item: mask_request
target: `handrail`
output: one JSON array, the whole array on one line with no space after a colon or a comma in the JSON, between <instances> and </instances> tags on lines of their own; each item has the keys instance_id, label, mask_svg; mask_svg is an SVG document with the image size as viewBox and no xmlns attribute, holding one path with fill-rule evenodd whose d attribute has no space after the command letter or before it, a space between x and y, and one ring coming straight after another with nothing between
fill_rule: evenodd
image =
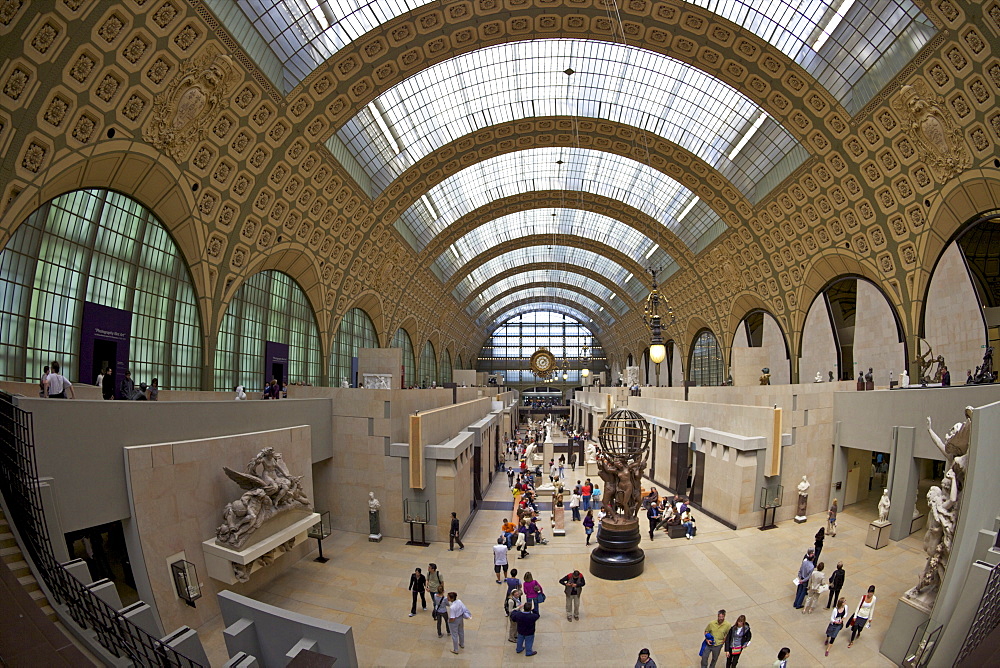
<instances>
[{"instance_id":1,"label":"handrail","mask_svg":"<svg viewBox=\"0 0 1000 668\"><path fill-rule=\"evenodd\" d=\"M202 664L195 662L139 627L98 597L69 572L54 556L41 499L34 445L32 414L16 406L11 395L0 390L0 487L11 524L16 530L26 557L31 561L54 600L65 607L73 621L82 629L91 629L102 646L115 657L129 659L137 665L161 668L201 668Z\"/></svg>"}]
</instances>

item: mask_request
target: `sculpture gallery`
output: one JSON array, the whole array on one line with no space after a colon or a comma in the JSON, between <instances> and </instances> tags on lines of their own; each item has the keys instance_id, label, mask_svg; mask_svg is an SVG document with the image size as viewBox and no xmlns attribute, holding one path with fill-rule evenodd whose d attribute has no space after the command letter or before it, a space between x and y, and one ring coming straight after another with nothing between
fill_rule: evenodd
<instances>
[{"instance_id":1,"label":"sculpture gallery","mask_svg":"<svg viewBox=\"0 0 1000 668\"><path fill-rule=\"evenodd\" d=\"M226 505L223 514L224 523L218 527L216 537L218 544L237 550L242 549L253 534L269 519L288 510L299 509L310 509L311 505L301 484L302 476L291 476L280 453L275 452L272 447L262 449L247 465L244 472L235 471L227 467L223 467L227 476L245 490L240 498Z\"/></svg>"}]
</instances>

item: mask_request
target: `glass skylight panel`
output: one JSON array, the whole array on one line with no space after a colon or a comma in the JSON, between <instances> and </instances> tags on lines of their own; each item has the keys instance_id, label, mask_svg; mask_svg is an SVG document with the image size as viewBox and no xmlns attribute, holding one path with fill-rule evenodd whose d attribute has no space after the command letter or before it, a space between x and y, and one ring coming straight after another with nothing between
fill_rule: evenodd
<instances>
[{"instance_id":1,"label":"glass skylight panel","mask_svg":"<svg viewBox=\"0 0 1000 668\"><path fill-rule=\"evenodd\" d=\"M605 276L616 284L623 285L626 292L636 301L645 299L650 289L634 277L630 278L630 271L611 259L595 252L574 247L554 245L550 246L533 246L512 250L489 260L474 268L460 281L455 291L456 299L463 300L483 285L488 283L497 275L511 269L533 263L547 263L564 264L568 270L577 267L590 269ZM433 265L446 282L466 264L454 256L447 250ZM643 266L658 266L663 268L659 280L665 280L677 267L664 252L658 251L644 261Z\"/></svg>"},{"instance_id":2,"label":"glass skylight panel","mask_svg":"<svg viewBox=\"0 0 1000 668\"><path fill-rule=\"evenodd\" d=\"M577 293L559 289L547 288L532 288L510 295L495 302L485 311L481 314L477 320L480 325L496 321L498 314L506 312L512 304L525 300L531 300L538 303L548 303L547 300L560 299L573 304L578 304L580 308L587 309L598 316L608 324L613 324L616 320L615 316L593 300ZM588 316L584 321L590 321ZM562 303L557 301L551 303Z\"/></svg>"},{"instance_id":3,"label":"glass skylight panel","mask_svg":"<svg viewBox=\"0 0 1000 668\"><path fill-rule=\"evenodd\" d=\"M477 294L467 307L468 314L474 315L486 304L505 292L519 286L528 285L536 283L549 283L570 286L591 294L609 304L614 311L621 316L629 308L616 293L601 283L580 274L556 270L533 270L508 277L490 284Z\"/></svg>"},{"instance_id":4,"label":"glass skylight panel","mask_svg":"<svg viewBox=\"0 0 1000 668\"><path fill-rule=\"evenodd\" d=\"M615 219L599 214L579 209L546 209L521 211L494 219L473 229L454 243L453 247L461 257L469 260L499 243L525 236L544 235L577 236L600 241L618 248L628 249L630 255L645 255L659 248L657 244L637 230Z\"/></svg>"},{"instance_id":5,"label":"glass skylight panel","mask_svg":"<svg viewBox=\"0 0 1000 668\"><path fill-rule=\"evenodd\" d=\"M518 119L550 115L599 118L637 127L681 145L717 169L746 195L751 195L758 180L797 143L793 136L750 99L730 86L692 66L669 57L635 47L598 41L547 39L497 45L464 54L421 71L386 91L336 133L367 171L379 193L405 170L438 148L481 128Z\"/></svg>"},{"instance_id":6,"label":"glass skylight panel","mask_svg":"<svg viewBox=\"0 0 1000 668\"><path fill-rule=\"evenodd\" d=\"M525 321L529 321L534 314L543 316L546 322L553 320L548 314L555 313L574 319L582 325L593 331L598 331L602 329L586 315L577 309L565 304L549 302L538 302L516 306L496 316L494 323L498 329L512 319L522 314L526 315Z\"/></svg>"},{"instance_id":7,"label":"glass skylight panel","mask_svg":"<svg viewBox=\"0 0 1000 668\"><path fill-rule=\"evenodd\" d=\"M852 113L861 109L937 32L933 24L911 0L687 0L732 21L765 40L790 57L807 71ZM881 81L858 95L855 86L871 71L879 71ZM883 55L900 50L906 53L903 58L895 59L899 66L890 68L876 67Z\"/></svg>"},{"instance_id":8,"label":"glass skylight panel","mask_svg":"<svg viewBox=\"0 0 1000 668\"><path fill-rule=\"evenodd\" d=\"M678 182L643 163L613 154L587 149L567 147L550 147L525 150L493 157L462 170L437 185L403 212L399 222L411 232L418 243L417 252L422 251L430 241L462 216L495 200L527 192L542 191L583 191L617 200L642 211L679 235L683 227L675 218L694 196L692 192ZM434 210L426 206L425 199L432 203Z\"/></svg>"},{"instance_id":9,"label":"glass skylight panel","mask_svg":"<svg viewBox=\"0 0 1000 668\"><path fill-rule=\"evenodd\" d=\"M431 2L433 0L234 0L285 66L284 83L286 91L298 84L316 68L345 46L371 30L411 10Z\"/></svg>"}]
</instances>

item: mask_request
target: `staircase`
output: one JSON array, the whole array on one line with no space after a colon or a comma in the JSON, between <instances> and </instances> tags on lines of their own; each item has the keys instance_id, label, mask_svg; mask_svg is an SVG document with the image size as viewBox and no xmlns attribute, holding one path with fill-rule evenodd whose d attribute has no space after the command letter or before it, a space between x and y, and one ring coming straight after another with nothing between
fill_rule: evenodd
<instances>
[{"instance_id":1,"label":"staircase","mask_svg":"<svg viewBox=\"0 0 1000 668\"><path fill-rule=\"evenodd\" d=\"M27 563L15 539L2 509L0 509L0 557L16 578L31 598L48 618L51 622L58 622L58 616L48 601L31 572Z\"/></svg>"}]
</instances>

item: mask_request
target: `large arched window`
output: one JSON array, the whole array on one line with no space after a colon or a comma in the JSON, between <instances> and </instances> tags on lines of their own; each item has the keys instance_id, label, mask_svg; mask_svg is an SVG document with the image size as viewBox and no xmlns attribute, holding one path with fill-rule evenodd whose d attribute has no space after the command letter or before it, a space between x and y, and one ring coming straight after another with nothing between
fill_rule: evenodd
<instances>
[{"instance_id":1,"label":"large arched window","mask_svg":"<svg viewBox=\"0 0 1000 668\"><path fill-rule=\"evenodd\" d=\"M435 350L433 344L429 341L427 341L421 352L420 365L420 374L421 386L429 387L432 381L437 381L438 368Z\"/></svg>"},{"instance_id":2,"label":"large arched window","mask_svg":"<svg viewBox=\"0 0 1000 668\"><path fill-rule=\"evenodd\" d=\"M443 354L441 364L439 367L438 379L439 385L452 382L453 376L452 361L450 351L446 349Z\"/></svg>"},{"instance_id":3,"label":"large arched window","mask_svg":"<svg viewBox=\"0 0 1000 668\"><path fill-rule=\"evenodd\" d=\"M714 334L708 330L703 330L696 338L691 354L689 379L695 386L716 386L723 385L724 379L724 369L721 349Z\"/></svg>"},{"instance_id":4,"label":"large arched window","mask_svg":"<svg viewBox=\"0 0 1000 668\"><path fill-rule=\"evenodd\" d=\"M317 325L306 295L296 282L288 275L275 271L263 271L249 278L234 295L223 318L216 355L215 390L227 390L238 384L257 389L279 372L284 374L283 382L317 384L321 377L320 345Z\"/></svg>"},{"instance_id":5,"label":"large arched window","mask_svg":"<svg viewBox=\"0 0 1000 668\"><path fill-rule=\"evenodd\" d=\"M455 366L456 369L461 369L463 368L462 364L462 358L461 354L459 354L456 359Z\"/></svg>"},{"instance_id":6,"label":"large arched window","mask_svg":"<svg viewBox=\"0 0 1000 668\"><path fill-rule=\"evenodd\" d=\"M379 341L377 331L371 319L363 309L357 308L352 308L344 316L337 331L332 345L329 368L329 381L331 386L338 386L343 379L347 379L352 386L356 386L356 380L353 376L352 369L352 361L358 354L358 350L362 348L379 348Z\"/></svg>"},{"instance_id":7,"label":"large arched window","mask_svg":"<svg viewBox=\"0 0 1000 668\"><path fill-rule=\"evenodd\" d=\"M402 350L403 379L403 385L405 389L415 385L415 358L411 338L405 329L399 328L394 335L390 347L394 348L398 348Z\"/></svg>"},{"instance_id":8,"label":"large arched window","mask_svg":"<svg viewBox=\"0 0 1000 668\"><path fill-rule=\"evenodd\" d=\"M155 376L161 389L201 390L202 349L200 321L189 271L170 235L149 210L125 195L101 189L68 192L41 206L18 228L0 255L0 331L4 344L0 349L0 379L15 381L38 378L51 359L59 360L67 377L90 385L105 363L114 369L117 381L128 367L137 382L150 382Z\"/></svg>"},{"instance_id":9,"label":"large arched window","mask_svg":"<svg viewBox=\"0 0 1000 668\"><path fill-rule=\"evenodd\" d=\"M589 368L602 368L606 360L603 349L592 331L572 316L552 311L528 311L505 321L493 333L481 351L477 370L492 373L502 373L506 383L537 383L538 379L530 368L530 357L541 347L548 349L556 359L557 372L551 376L558 383L580 384L580 371L585 365ZM585 346L592 362L583 362ZM563 372L567 377L564 381Z\"/></svg>"}]
</instances>

